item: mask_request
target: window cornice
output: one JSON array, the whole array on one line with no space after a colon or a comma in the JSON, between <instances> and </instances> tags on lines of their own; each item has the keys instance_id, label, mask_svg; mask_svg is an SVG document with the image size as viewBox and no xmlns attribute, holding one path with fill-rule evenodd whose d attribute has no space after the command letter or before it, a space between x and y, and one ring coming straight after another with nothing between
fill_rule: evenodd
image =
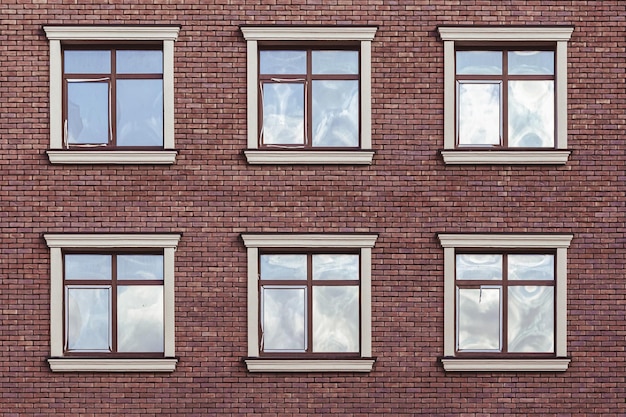
<instances>
[{"instance_id":1,"label":"window cornice","mask_svg":"<svg viewBox=\"0 0 626 417\"><path fill-rule=\"evenodd\" d=\"M439 26L437 29L443 41L498 41L511 42L522 41L526 42L533 41L568 41L574 29L574 26L522 26L518 27L514 26Z\"/></svg>"},{"instance_id":2,"label":"window cornice","mask_svg":"<svg viewBox=\"0 0 626 417\"><path fill-rule=\"evenodd\" d=\"M162 41L167 40L173 41L177 40L181 26L128 26L124 25L120 26L44 26L43 29L48 39L53 40L99 40L97 41L106 40L140 41L158 40Z\"/></svg>"},{"instance_id":3,"label":"window cornice","mask_svg":"<svg viewBox=\"0 0 626 417\"><path fill-rule=\"evenodd\" d=\"M377 30L377 26L277 26L274 25L270 26L240 26L245 40L252 41L329 41L334 40L339 41L343 40L360 41L372 41Z\"/></svg>"}]
</instances>

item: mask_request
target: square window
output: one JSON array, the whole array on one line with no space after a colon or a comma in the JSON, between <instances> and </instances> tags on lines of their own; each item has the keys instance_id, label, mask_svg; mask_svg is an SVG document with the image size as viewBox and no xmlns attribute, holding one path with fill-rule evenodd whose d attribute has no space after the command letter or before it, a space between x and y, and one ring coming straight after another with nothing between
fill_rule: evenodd
<instances>
[{"instance_id":1,"label":"square window","mask_svg":"<svg viewBox=\"0 0 626 417\"><path fill-rule=\"evenodd\" d=\"M174 357L174 267L174 251L181 236L173 235L44 235L51 252L51 296L52 304L51 327L51 356L49 363L53 371L173 371L177 361Z\"/></svg>"},{"instance_id":2,"label":"square window","mask_svg":"<svg viewBox=\"0 0 626 417\"><path fill-rule=\"evenodd\" d=\"M571 240L572 235L458 235L440 234L439 238L444 250L445 307L444 320L444 357L442 361L446 370L462 371L517 370L566 370L569 363L566 348L566 284L566 268L567 248Z\"/></svg>"},{"instance_id":3,"label":"square window","mask_svg":"<svg viewBox=\"0 0 626 417\"><path fill-rule=\"evenodd\" d=\"M51 105L50 113L51 137L50 148L47 152L52 163L172 164L175 160L173 118L173 45L179 32L179 27L84 27L48 26L44 28L50 43L50 101L59 105Z\"/></svg>"},{"instance_id":4,"label":"square window","mask_svg":"<svg viewBox=\"0 0 626 417\"><path fill-rule=\"evenodd\" d=\"M246 363L250 372L275 371L344 371L369 372L374 362L371 355L371 251L376 239L376 235L266 235L246 234L241 236L248 250L248 345L248 357Z\"/></svg>"},{"instance_id":5,"label":"square window","mask_svg":"<svg viewBox=\"0 0 626 417\"><path fill-rule=\"evenodd\" d=\"M570 153L567 149L567 42L572 34L573 27L511 28L477 28L440 26L439 32L444 44L445 85L444 112L444 162L452 164L562 164L566 163Z\"/></svg>"},{"instance_id":6,"label":"square window","mask_svg":"<svg viewBox=\"0 0 626 417\"><path fill-rule=\"evenodd\" d=\"M361 27L314 27L310 28L252 27L241 27L248 46L248 148L245 153L249 163L285 164L310 163L370 164L373 156L371 148L371 43L377 28Z\"/></svg>"}]
</instances>

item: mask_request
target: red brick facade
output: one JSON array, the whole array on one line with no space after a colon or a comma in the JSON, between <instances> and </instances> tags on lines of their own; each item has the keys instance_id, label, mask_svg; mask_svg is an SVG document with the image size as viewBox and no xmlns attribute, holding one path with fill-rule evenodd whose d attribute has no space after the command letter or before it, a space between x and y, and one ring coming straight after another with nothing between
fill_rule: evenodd
<instances>
[{"instance_id":1,"label":"red brick facade","mask_svg":"<svg viewBox=\"0 0 626 417\"><path fill-rule=\"evenodd\" d=\"M485 416L508 415L626 415L626 329L625 232L626 94L626 1L358 1L200 1L196 0L115 2L111 3L2 0L0 14L0 414L8 416L63 415L103 416L298 415L436 415ZM175 127L177 158L173 165L94 165L50 164L46 151L49 147L49 43L42 28L47 25L181 25L175 48ZM50 255L43 233L182 233L176 254L176 370L171 373L52 373L46 360L50 355ZM376 152L371 165L250 165L246 160L246 45L240 25L369 25L379 27L372 43L372 147ZM377 361L370 373L249 373L242 359L247 355L247 259L241 233L373 233L379 236L372 253L372 354ZM445 165L440 154L443 144L443 45L436 28L441 25L574 25L568 47L568 148L573 152L565 165ZM443 354L443 252L437 233L561 233L574 235L568 253L567 350L572 362L566 372L444 372L440 359Z\"/></svg>"}]
</instances>

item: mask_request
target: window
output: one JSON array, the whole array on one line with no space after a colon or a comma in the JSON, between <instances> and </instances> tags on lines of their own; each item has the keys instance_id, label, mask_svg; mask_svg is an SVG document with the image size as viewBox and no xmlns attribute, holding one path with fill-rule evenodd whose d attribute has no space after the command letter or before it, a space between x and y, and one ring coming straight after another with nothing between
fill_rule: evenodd
<instances>
[{"instance_id":1,"label":"window","mask_svg":"<svg viewBox=\"0 0 626 417\"><path fill-rule=\"evenodd\" d=\"M370 164L373 157L371 146L371 42L376 31L374 27L241 27L242 33L247 41L248 77L248 148L245 153L249 163L258 164L330 163L337 164Z\"/></svg>"},{"instance_id":2,"label":"window","mask_svg":"<svg viewBox=\"0 0 626 417\"><path fill-rule=\"evenodd\" d=\"M444 368L449 371L487 371L502 370L535 371L542 370L565 371L570 361L566 349L566 301L567 287L566 273L567 249L571 240L572 235L466 235L440 234L439 238L444 250L444 275L445 279L444 296Z\"/></svg>"},{"instance_id":3,"label":"window","mask_svg":"<svg viewBox=\"0 0 626 417\"><path fill-rule=\"evenodd\" d=\"M371 250L377 237L373 235L284 235L245 234L241 235L248 252L248 357L245 361L250 372L276 371L341 371L370 372L375 361L371 356Z\"/></svg>"},{"instance_id":4,"label":"window","mask_svg":"<svg viewBox=\"0 0 626 417\"><path fill-rule=\"evenodd\" d=\"M529 27L525 28L487 27L476 28L443 26L438 29L444 44L445 83L444 114L444 149L442 153L445 163L462 164L493 163L498 164L565 164L570 153L567 149L567 44L573 29L569 27Z\"/></svg>"},{"instance_id":5,"label":"window","mask_svg":"<svg viewBox=\"0 0 626 417\"><path fill-rule=\"evenodd\" d=\"M44 30L50 42L50 123L51 135L50 148L47 152L52 163L172 164L178 152L174 149L173 86L173 45L179 32L179 27L117 27L45 26Z\"/></svg>"},{"instance_id":6,"label":"window","mask_svg":"<svg viewBox=\"0 0 626 417\"><path fill-rule=\"evenodd\" d=\"M177 361L174 356L174 254L180 235L64 235L48 234L44 236L51 252L51 356L49 360L52 371L173 371Z\"/></svg>"}]
</instances>

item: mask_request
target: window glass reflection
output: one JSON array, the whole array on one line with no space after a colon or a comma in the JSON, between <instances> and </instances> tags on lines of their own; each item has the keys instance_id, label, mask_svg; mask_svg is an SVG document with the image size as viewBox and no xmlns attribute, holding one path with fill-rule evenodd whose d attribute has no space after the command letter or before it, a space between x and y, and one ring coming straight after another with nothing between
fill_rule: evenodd
<instances>
[{"instance_id":1,"label":"window glass reflection","mask_svg":"<svg viewBox=\"0 0 626 417\"><path fill-rule=\"evenodd\" d=\"M306 74L306 51L271 50L264 50L260 52L260 74Z\"/></svg>"},{"instance_id":2,"label":"window glass reflection","mask_svg":"<svg viewBox=\"0 0 626 417\"><path fill-rule=\"evenodd\" d=\"M528 74L533 75L554 75L554 51L510 51L508 54L508 58L509 74L516 75Z\"/></svg>"},{"instance_id":3,"label":"window glass reflection","mask_svg":"<svg viewBox=\"0 0 626 417\"><path fill-rule=\"evenodd\" d=\"M107 144L109 139L109 85L108 81L98 81L78 82L72 81L67 84L67 118L66 122L67 136L68 143L73 144Z\"/></svg>"},{"instance_id":4,"label":"window glass reflection","mask_svg":"<svg viewBox=\"0 0 626 417\"><path fill-rule=\"evenodd\" d=\"M555 114L554 81L548 80L544 81L534 80L527 81L509 81L509 141L511 147L554 147L554 120Z\"/></svg>"},{"instance_id":5,"label":"window glass reflection","mask_svg":"<svg viewBox=\"0 0 626 417\"><path fill-rule=\"evenodd\" d=\"M111 295L111 288L107 286L96 286L87 288L83 287L69 286L66 290L66 339L67 349L71 351L94 351L111 352L111 325L110 321Z\"/></svg>"},{"instance_id":6,"label":"window glass reflection","mask_svg":"<svg viewBox=\"0 0 626 417\"><path fill-rule=\"evenodd\" d=\"M304 85L299 83L264 83L262 91L263 126L262 137L264 144L304 144Z\"/></svg>"},{"instance_id":7,"label":"window glass reflection","mask_svg":"<svg viewBox=\"0 0 626 417\"><path fill-rule=\"evenodd\" d=\"M357 286L314 286L313 291L313 352L359 352L359 291Z\"/></svg>"},{"instance_id":8,"label":"window glass reflection","mask_svg":"<svg viewBox=\"0 0 626 417\"><path fill-rule=\"evenodd\" d=\"M488 74L498 75L502 74L502 51L456 51L456 72L460 75L490 75Z\"/></svg>"},{"instance_id":9,"label":"window glass reflection","mask_svg":"<svg viewBox=\"0 0 626 417\"><path fill-rule=\"evenodd\" d=\"M508 347L510 352L521 352L550 353L554 351L554 287L540 286L514 286L509 288L508 317Z\"/></svg>"},{"instance_id":10,"label":"window glass reflection","mask_svg":"<svg viewBox=\"0 0 626 417\"><path fill-rule=\"evenodd\" d=\"M261 255L260 276L262 280L307 280L307 255L295 254L269 254L267 255Z\"/></svg>"},{"instance_id":11,"label":"window glass reflection","mask_svg":"<svg viewBox=\"0 0 626 417\"><path fill-rule=\"evenodd\" d=\"M457 288L457 350L462 351L501 351L501 346L502 312L501 295L501 287L483 287L478 289Z\"/></svg>"},{"instance_id":12,"label":"window glass reflection","mask_svg":"<svg viewBox=\"0 0 626 417\"><path fill-rule=\"evenodd\" d=\"M118 279L123 280L163 280L163 255L117 255L117 261Z\"/></svg>"},{"instance_id":13,"label":"window glass reflection","mask_svg":"<svg viewBox=\"0 0 626 417\"><path fill-rule=\"evenodd\" d=\"M359 55L357 51L312 51L312 74L359 74Z\"/></svg>"},{"instance_id":14,"label":"window glass reflection","mask_svg":"<svg viewBox=\"0 0 626 417\"><path fill-rule=\"evenodd\" d=\"M65 254L65 280L92 280L96 279L103 280L110 280L112 277L112 259L111 255L90 254Z\"/></svg>"},{"instance_id":15,"label":"window glass reflection","mask_svg":"<svg viewBox=\"0 0 626 417\"><path fill-rule=\"evenodd\" d=\"M64 62L64 72L67 74L111 74L111 52L107 50L67 50L63 52Z\"/></svg>"},{"instance_id":16,"label":"window glass reflection","mask_svg":"<svg viewBox=\"0 0 626 417\"><path fill-rule=\"evenodd\" d=\"M320 146L357 147L359 143L358 131L359 115L359 94L358 81L354 80L346 81L318 81L312 83L313 117L313 146Z\"/></svg>"},{"instance_id":17,"label":"window glass reflection","mask_svg":"<svg viewBox=\"0 0 626 417\"><path fill-rule=\"evenodd\" d=\"M163 146L163 80L118 80L117 85L117 146Z\"/></svg>"},{"instance_id":18,"label":"window glass reflection","mask_svg":"<svg viewBox=\"0 0 626 417\"><path fill-rule=\"evenodd\" d=\"M492 254L458 254L456 257L456 275L458 280L498 280L502 279L502 255Z\"/></svg>"},{"instance_id":19,"label":"window glass reflection","mask_svg":"<svg viewBox=\"0 0 626 417\"><path fill-rule=\"evenodd\" d=\"M121 74L159 74L163 73L163 56L161 50L118 50L116 53L116 71Z\"/></svg>"},{"instance_id":20,"label":"window glass reflection","mask_svg":"<svg viewBox=\"0 0 626 417\"><path fill-rule=\"evenodd\" d=\"M457 128L459 145L499 145L501 141L501 82L482 83L472 82L460 82L457 84L458 104L458 126Z\"/></svg>"},{"instance_id":21,"label":"window glass reflection","mask_svg":"<svg viewBox=\"0 0 626 417\"><path fill-rule=\"evenodd\" d=\"M317 254L312 256L313 272L313 280L359 280L359 255L353 254Z\"/></svg>"},{"instance_id":22,"label":"window glass reflection","mask_svg":"<svg viewBox=\"0 0 626 417\"><path fill-rule=\"evenodd\" d=\"M163 286L118 286L118 352L164 352L164 321L163 298Z\"/></svg>"},{"instance_id":23,"label":"window glass reflection","mask_svg":"<svg viewBox=\"0 0 626 417\"><path fill-rule=\"evenodd\" d=\"M548 254L512 254L508 256L509 279L514 280L554 280L554 255Z\"/></svg>"},{"instance_id":24,"label":"window glass reflection","mask_svg":"<svg viewBox=\"0 0 626 417\"><path fill-rule=\"evenodd\" d=\"M261 344L263 351L284 351L303 352L307 349L306 336L306 287L270 287L264 286L261 290L261 306L262 340Z\"/></svg>"}]
</instances>

